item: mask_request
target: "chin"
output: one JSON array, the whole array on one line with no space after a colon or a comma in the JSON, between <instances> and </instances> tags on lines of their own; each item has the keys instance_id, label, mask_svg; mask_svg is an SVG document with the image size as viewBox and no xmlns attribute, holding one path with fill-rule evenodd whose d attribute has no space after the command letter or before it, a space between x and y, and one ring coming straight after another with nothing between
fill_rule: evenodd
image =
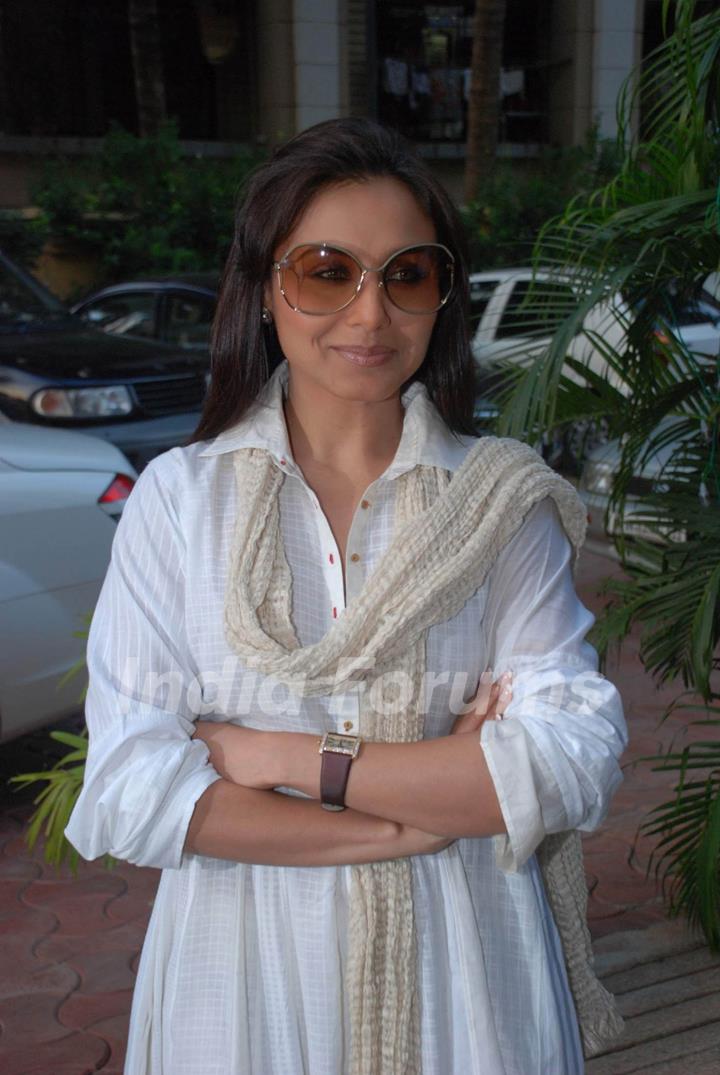
<instances>
[{"instance_id":1,"label":"chin","mask_svg":"<svg viewBox=\"0 0 720 1075\"><path fill-rule=\"evenodd\" d=\"M324 381L323 386L335 396L346 401L370 402L381 402L400 395L404 385L413 375L415 370L403 371L376 368L353 370L336 374Z\"/></svg>"}]
</instances>

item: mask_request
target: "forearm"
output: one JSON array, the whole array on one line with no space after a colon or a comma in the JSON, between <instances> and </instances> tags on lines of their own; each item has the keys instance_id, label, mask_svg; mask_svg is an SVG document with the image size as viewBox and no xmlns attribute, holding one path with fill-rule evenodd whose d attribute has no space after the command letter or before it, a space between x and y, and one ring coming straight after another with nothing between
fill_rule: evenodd
<instances>
[{"instance_id":1,"label":"forearm","mask_svg":"<svg viewBox=\"0 0 720 1075\"><path fill-rule=\"evenodd\" d=\"M270 791L249 789L223 779L214 782L198 800L189 826L185 847L187 852L248 863L293 866L349 865L390 859L416 852L407 832L400 825L350 809L340 813L327 812L315 801Z\"/></svg>"},{"instance_id":2,"label":"forearm","mask_svg":"<svg viewBox=\"0 0 720 1075\"><path fill-rule=\"evenodd\" d=\"M454 838L488 836L506 832L505 825L478 735L455 735L409 743L363 743L358 757L351 766L345 799L349 807L400 823ZM319 795L320 758L317 752L317 738L310 736L294 736L296 749L282 752L291 760L286 784L313 796Z\"/></svg>"}]
</instances>

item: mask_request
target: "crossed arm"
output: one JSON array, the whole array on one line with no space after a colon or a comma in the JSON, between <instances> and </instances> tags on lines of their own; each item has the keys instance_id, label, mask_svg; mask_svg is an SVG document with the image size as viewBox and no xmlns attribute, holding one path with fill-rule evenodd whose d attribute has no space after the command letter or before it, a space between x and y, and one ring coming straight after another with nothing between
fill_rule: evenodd
<instances>
[{"instance_id":1,"label":"crossed arm","mask_svg":"<svg viewBox=\"0 0 720 1075\"><path fill-rule=\"evenodd\" d=\"M211 762L222 777L206 790L196 804L187 835L185 850L217 857L285 865L351 864L435 852L462 835L491 835L505 829L480 744L479 731L485 719L494 719L509 701L509 686L481 681L478 693L455 723L451 736L414 743L365 743L352 768L346 796L348 809L340 814L325 812L319 805L320 758L317 737L300 733L264 732L225 723L198 722L194 738L202 739L209 748ZM280 795L271 790L276 787L293 788L312 798ZM243 818L242 827L229 826L226 820L234 814Z\"/></svg>"}]
</instances>

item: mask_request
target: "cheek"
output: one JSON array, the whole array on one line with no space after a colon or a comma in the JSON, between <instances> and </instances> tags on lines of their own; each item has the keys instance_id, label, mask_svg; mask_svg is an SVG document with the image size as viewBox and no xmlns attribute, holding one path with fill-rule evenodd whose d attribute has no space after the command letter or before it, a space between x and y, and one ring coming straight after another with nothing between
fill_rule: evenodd
<instances>
[{"instance_id":1,"label":"cheek","mask_svg":"<svg viewBox=\"0 0 720 1075\"><path fill-rule=\"evenodd\" d=\"M424 356L428 348L432 335L436 320L435 315L431 319L427 320L423 318L420 323L416 322L409 325L407 331L407 336L412 345L414 351L419 355Z\"/></svg>"},{"instance_id":2,"label":"cheek","mask_svg":"<svg viewBox=\"0 0 720 1075\"><path fill-rule=\"evenodd\" d=\"M283 352L289 360L311 354L321 348L327 335L334 328L334 320L330 318L310 317L297 313L283 303L286 309L276 308L276 329Z\"/></svg>"}]
</instances>

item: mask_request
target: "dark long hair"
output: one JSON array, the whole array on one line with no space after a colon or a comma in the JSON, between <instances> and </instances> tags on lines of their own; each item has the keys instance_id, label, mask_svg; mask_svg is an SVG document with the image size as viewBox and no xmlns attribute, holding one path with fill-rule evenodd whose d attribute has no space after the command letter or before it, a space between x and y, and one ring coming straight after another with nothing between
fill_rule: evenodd
<instances>
[{"instance_id":1,"label":"dark long hair","mask_svg":"<svg viewBox=\"0 0 720 1075\"><path fill-rule=\"evenodd\" d=\"M438 240L456 255L455 283L451 297L438 314L425 359L412 379L420 379L449 427L456 432L473 433L474 374L467 329L468 287L463 234L457 211L443 187L400 134L367 119L345 118L320 123L298 134L282 146L252 176L237 211L234 238L222 279L212 336L211 383L198 426L189 443L210 439L238 422L256 400L271 373L284 358L274 328L262 323L263 289L270 276L274 249L290 234L315 194L340 182L390 176L405 184L435 225Z\"/></svg>"}]
</instances>

